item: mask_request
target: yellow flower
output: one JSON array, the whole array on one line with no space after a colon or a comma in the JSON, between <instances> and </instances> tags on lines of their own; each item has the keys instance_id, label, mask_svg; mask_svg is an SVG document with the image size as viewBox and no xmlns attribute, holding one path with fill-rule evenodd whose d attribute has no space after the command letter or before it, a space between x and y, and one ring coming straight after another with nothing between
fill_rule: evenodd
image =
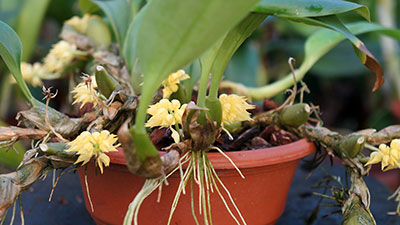
<instances>
[{"instance_id":1,"label":"yellow flower","mask_svg":"<svg viewBox=\"0 0 400 225\"><path fill-rule=\"evenodd\" d=\"M75 45L63 40L61 40L53 46L49 53L44 59L44 67L48 73L59 73L63 71L66 66L70 63L75 56L78 51L77 52L77 48Z\"/></svg>"},{"instance_id":2,"label":"yellow flower","mask_svg":"<svg viewBox=\"0 0 400 225\"><path fill-rule=\"evenodd\" d=\"M179 101L175 99L171 101L167 99L162 99L157 103L151 106L147 109L147 113L153 116L145 124L146 127L154 127L158 126L163 127L169 127L172 132L172 136L175 142L179 142L180 138L179 137L179 133L171 126L182 124L182 116L186 108L186 104L181 105Z\"/></svg>"},{"instance_id":3,"label":"yellow flower","mask_svg":"<svg viewBox=\"0 0 400 225\"><path fill-rule=\"evenodd\" d=\"M99 132L95 132L91 133L87 131L82 132L76 139L68 143L69 149L65 152L76 152L79 156L75 163L76 164L82 161L82 165L86 164L94 155L98 165L100 169L101 173L103 173L103 166L109 166L110 160L108 156L104 153L115 151L117 151L117 147L121 144L113 145L118 140L116 135L112 134L106 130Z\"/></svg>"},{"instance_id":4,"label":"yellow flower","mask_svg":"<svg viewBox=\"0 0 400 225\"><path fill-rule=\"evenodd\" d=\"M75 16L66 21L65 20L65 24L67 24L73 27L74 29L83 34L86 34L88 24L89 18L90 20L90 16L89 14L85 14L82 18Z\"/></svg>"},{"instance_id":5,"label":"yellow flower","mask_svg":"<svg viewBox=\"0 0 400 225\"><path fill-rule=\"evenodd\" d=\"M187 74L186 74L184 70L178 70L177 72L173 73L170 74L167 79L162 82L163 88L163 98L168 98L170 95L178 90L178 84L182 81L187 79L191 77Z\"/></svg>"},{"instance_id":6,"label":"yellow flower","mask_svg":"<svg viewBox=\"0 0 400 225\"><path fill-rule=\"evenodd\" d=\"M379 145L379 150L375 151L370 154L370 158L366 164L364 165L368 165L375 164L381 162L381 168L384 172L391 169L400 168L400 139L395 139L391 142L390 147L384 144Z\"/></svg>"},{"instance_id":7,"label":"yellow flower","mask_svg":"<svg viewBox=\"0 0 400 225\"><path fill-rule=\"evenodd\" d=\"M34 63L33 65L25 62L22 62L21 65L21 72L25 81L29 83L33 86L40 86L42 85L42 81L41 78L46 75L46 72L41 63ZM12 81L15 82L15 80Z\"/></svg>"},{"instance_id":8,"label":"yellow flower","mask_svg":"<svg viewBox=\"0 0 400 225\"><path fill-rule=\"evenodd\" d=\"M230 95L222 94L219 96L219 100L221 104L222 110L222 122L225 124L229 124L233 122L238 122L251 120L250 113L246 111L249 109L253 109L256 107L253 105L251 105L246 102L246 97L233 94Z\"/></svg>"},{"instance_id":9,"label":"yellow flower","mask_svg":"<svg viewBox=\"0 0 400 225\"><path fill-rule=\"evenodd\" d=\"M74 94L73 98L76 100L71 104L81 103L80 109L81 108L86 104L89 103L93 103L93 107L97 105L97 103L96 99L97 93L95 89L97 86L94 75L91 78L91 82L90 87L84 82L80 83L70 92Z\"/></svg>"}]
</instances>

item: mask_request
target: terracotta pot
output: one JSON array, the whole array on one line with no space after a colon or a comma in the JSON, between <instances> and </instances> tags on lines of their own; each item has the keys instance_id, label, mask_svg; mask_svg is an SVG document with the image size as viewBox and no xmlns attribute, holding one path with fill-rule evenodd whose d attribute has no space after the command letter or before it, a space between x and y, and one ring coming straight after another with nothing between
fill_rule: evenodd
<instances>
[{"instance_id":1,"label":"terracotta pot","mask_svg":"<svg viewBox=\"0 0 400 225\"><path fill-rule=\"evenodd\" d=\"M223 182L230 192L248 225L259 225L274 224L284 211L287 196L294 173L301 158L310 154L315 151L314 145L303 139L287 145L271 148L227 153L244 174L245 179L241 178L231 164L219 153L208 153L209 158ZM91 212L84 181L84 168L78 169L84 194L86 207L98 225L112 224L118 225L122 224L128 206L142 186L145 180L128 172L122 152L115 152L109 155L111 159L111 166L105 169L103 174L96 173L94 163L89 163L87 172L90 195L94 206L94 212ZM168 219L172 202L180 180L179 174L175 173L168 180L170 186L163 186L160 204L156 202L158 191L153 192L143 203L139 212L139 225L165 225ZM182 195L175 212L171 224L187 225L195 224L191 210L190 185L186 185L186 195ZM227 211L218 194L214 191L211 195L212 222L216 225L236 224ZM195 212L198 213L198 188L194 185ZM204 224L202 215L197 215L200 224Z\"/></svg>"}]
</instances>

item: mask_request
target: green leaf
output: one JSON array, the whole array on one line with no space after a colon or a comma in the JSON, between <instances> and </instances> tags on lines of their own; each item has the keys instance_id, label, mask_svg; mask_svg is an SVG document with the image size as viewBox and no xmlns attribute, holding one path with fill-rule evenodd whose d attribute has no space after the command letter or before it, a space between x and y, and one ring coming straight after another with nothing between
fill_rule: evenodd
<instances>
[{"instance_id":1,"label":"green leaf","mask_svg":"<svg viewBox=\"0 0 400 225\"><path fill-rule=\"evenodd\" d=\"M152 0L150 4L141 24L139 34L139 45L138 51L145 77L145 81L158 81L154 83L159 83L170 73L184 66L196 58L207 49L221 37L235 24L246 15L249 10L257 1L253 0L249 1L242 1L238 0L230 2L229 6L229 10L221 10L226 6L226 2L222 0L209 0L205 1L189 0L184 2L177 0Z\"/></svg>"},{"instance_id":2,"label":"green leaf","mask_svg":"<svg viewBox=\"0 0 400 225\"><path fill-rule=\"evenodd\" d=\"M151 97L164 79L172 72L188 64L198 57L206 50L210 47L246 15L258 0L246 0L248 1L236 0L230 1L228 9L226 1L222 0L206 0L202 1L194 0L188 0L184 1L176 0L152 0L149 4L139 29L138 46L138 54L144 75L144 83L141 102L139 104L139 115L136 122L140 122L140 126L144 124L144 119L145 109L150 101ZM142 98L147 98L144 102Z\"/></svg>"},{"instance_id":3,"label":"green leaf","mask_svg":"<svg viewBox=\"0 0 400 225\"><path fill-rule=\"evenodd\" d=\"M13 27L16 25L19 13L24 4L24 0L16 0L12 1L6 0L0 0L0 20L5 22L8 24Z\"/></svg>"},{"instance_id":4,"label":"green leaf","mask_svg":"<svg viewBox=\"0 0 400 225\"><path fill-rule=\"evenodd\" d=\"M325 27L334 30L343 34L353 43L354 49L361 62L368 68L376 74L376 79L373 90L376 91L383 83L383 74L382 69L379 63L366 47L365 44L349 31L335 15L346 12L353 11L364 17L365 19L370 20L370 16L368 8L365 6L345 1L329 0L262 0L254 9L254 11L260 13L264 13L286 18L299 22L303 22L312 25Z\"/></svg>"},{"instance_id":5,"label":"green leaf","mask_svg":"<svg viewBox=\"0 0 400 225\"><path fill-rule=\"evenodd\" d=\"M133 68L133 67L137 60L137 43L139 28L139 26L143 18L144 12L145 14L146 7L144 7L137 15L132 22L131 22L127 31L125 42L123 46L122 52L122 56L124 57L129 73Z\"/></svg>"},{"instance_id":6,"label":"green leaf","mask_svg":"<svg viewBox=\"0 0 400 225\"><path fill-rule=\"evenodd\" d=\"M155 156L159 154L153 145L152 145L144 127L146 116L146 110L151 101L153 95L168 74L179 69L192 62L215 43L243 18L259 0L231 0L228 5L225 0L188 0L184 1L178 0L152 0L148 5L139 28L138 39L138 54L140 63L144 76L144 82L143 89L137 112L135 125L133 128L136 135L146 134L144 136L147 146L153 146L145 149L141 146L137 146L137 154L141 157L152 158L148 156Z\"/></svg>"},{"instance_id":7,"label":"green leaf","mask_svg":"<svg viewBox=\"0 0 400 225\"><path fill-rule=\"evenodd\" d=\"M359 77L368 74L368 69L364 67L360 62L359 64L359 59L353 52L352 44L344 41L340 43L334 48L330 52L330 53L324 56L315 64L313 66L310 71L313 75L322 77L328 79L338 79L348 77ZM365 44L370 48L371 52L379 52L379 44L375 41L369 41Z\"/></svg>"},{"instance_id":8,"label":"green leaf","mask_svg":"<svg viewBox=\"0 0 400 225\"><path fill-rule=\"evenodd\" d=\"M50 2L50 0L25 0L22 10L19 15L16 31L19 36L21 40L22 44L24 50L22 56L22 61L28 61L35 48L39 32L41 28L43 19L45 15L47 9Z\"/></svg>"},{"instance_id":9,"label":"green leaf","mask_svg":"<svg viewBox=\"0 0 400 225\"><path fill-rule=\"evenodd\" d=\"M18 36L11 27L9 27L5 22L0 21L0 54L7 66L10 71L13 75L24 96L29 103L33 104L33 97L28 88L24 80L22 75L20 66L21 62L22 50L21 42Z\"/></svg>"},{"instance_id":10,"label":"green leaf","mask_svg":"<svg viewBox=\"0 0 400 225\"><path fill-rule=\"evenodd\" d=\"M92 0L92 2L99 6L109 19L118 43L122 50L125 37L130 21L130 6L127 0L112 0L108 1Z\"/></svg>"},{"instance_id":11,"label":"green leaf","mask_svg":"<svg viewBox=\"0 0 400 225\"><path fill-rule=\"evenodd\" d=\"M229 62L233 55L240 46L254 31L258 27L260 23L264 21L267 16L262 14L250 14L231 30L228 33L225 37L220 47L213 66L213 75L212 82L210 88L210 92L209 96L215 99L217 98L219 85L222 79L222 76Z\"/></svg>"},{"instance_id":12,"label":"green leaf","mask_svg":"<svg viewBox=\"0 0 400 225\"><path fill-rule=\"evenodd\" d=\"M308 38L305 44L305 57L303 63L296 72L296 80L301 80L304 76L316 62L338 44L346 38L343 34L327 29L321 29ZM284 78L271 84L262 87L254 88L248 88L248 96L256 100L274 96L284 90L290 87L293 83L293 79L291 74L289 74ZM400 30L387 28L373 23L363 22L358 22L347 25L350 32L356 35L371 32L377 32L391 37L400 40Z\"/></svg>"},{"instance_id":13,"label":"green leaf","mask_svg":"<svg viewBox=\"0 0 400 225\"><path fill-rule=\"evenodd\" d=\"M79 0L79 7L83 13L87 13L91 14L100 10L100 8L94 3L90 0Z\"/></svg>"},{"instance_id":14,"label":"green leaf","mask_svg":"<svg viewBox=\"0 0 400 225\"><path fill-rule=\"evenodd\" d=\"M95 45L96 46L102 48L107 48L112 42L111 32L110 31L108 26L100 16L95 15L91 15L87 23L87 28L86 32L87 36Z\"/></svg>"},{"instance_id":15,"label":"green leaf","mask_svg":"<svg viewBox=\"0 0 400 225\"><path fill-rule=\"evenodd\" d=\"M122 51L122 55L124 59L131 77L132 86L135 92L139 94L141 91L141 83L143 82L142 73L139 61L137 55L137 43L139 27L145 12L146 6L145 5L139 12L131 22L128 29Z\"/></svg>"},{"instance_id":16,"label":"green leaf","mask_svg":"<svg viewBox=\"0 0 400 225\"><path fill-rule=\"evenodd\" d=\"M328 16L314 18L297 18L287 17L299 22L303 22L312 25L319 26L331 29L338 32L342 34L349 40L352 42L356 54L362 63L369 69L375 73L376 78L373 90L374 91L378 90L383 83L383 72L381 67L379 63L366 47L364 43L348 30L346 26L338 19L336 15Z\"/></svg>"},{"instance_id":17,"label":"green leaf","mask_svg":"<svg viewBox=\"0 0 400 225\"><path fill-rule=\"evenodd\" d=\"M129 0L129 2L131 10L131 19L133 19L139 11L143 4L144 4L144 0Z\"/></svg>"},{"instance_id":18,"label":"green leaf","mask_svg":"<svg viewBox=\"0 0 400 225\"><path fill-rule=\"evenodd\" d=\"M341 33L348 39L352 42L355 51L361 62L369 69L375 73L376 77L375 83L372 91L376 91L382 86L384 82L383 75L383 71L379 63L366 47L366 45L347 29L347 27L335 16L329 16L325 17L322 17L318 19L323 22L327 25L332 29L337 31Z\"/></svg>"},{"instance_id":19,"label":"green leaf","mask_svg":"<svg viewBox=\"0 0 400 225\"><path fill-rule=\"evenodd\" d=\"M370 20L370 15L368 7L358 4L346 1L336 0L262 0L253 8L253 12L262 13L270 15L281 17L315 17L331 15L335 15L347 12L353 11L364 17L365 19Z\"/></svg>"}]
</instances>

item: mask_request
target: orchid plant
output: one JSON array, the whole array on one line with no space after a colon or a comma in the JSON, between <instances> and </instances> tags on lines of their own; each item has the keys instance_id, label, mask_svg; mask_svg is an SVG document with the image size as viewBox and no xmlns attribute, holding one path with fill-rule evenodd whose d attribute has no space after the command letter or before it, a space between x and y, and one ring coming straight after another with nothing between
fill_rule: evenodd
<instances>
[{"instance_id":1,"label":"orchid plant","mask_svg":"<svg viewBox=\"0 0 400 225\"><path fill-rule=\"evenodd\" d=\"M3 145L10 146L20 138L32 138L32 149L27 152L21 166L15 173L0 175L0 180L7 182L11 189L0 189L0 218L23 192L46 171L84 166L93 159L102 174L110 162L107 152L117 151L118 146L123 147L128 169L135 174L148 179L127 210L124 224L137 223L138 208L142 200L163 183L172 172L179 170L182 181L171 209L170 221L181 192L185 192L185 185L197 170L199 179L197 183L204 199L202 206L206 224L210 223L209 204L205 196L209 186L223 185L207 156L209 150L218 151L235 165L223 151L213 143L224 135L232 139L235 133L252 126L272 124L283 128L298 136L317 142L329 152L342 160L350 172L353 181L347 201L343 204L344 224L348 224L355 218L362 217L371 224L375 223L369 208L369 202L355 201L360 198L365 200L368 190L362 179L368 173L369 165L382 162L382 169L399 168L398 140L393 140L391 146L382 145L400 136L400 127L394 126L379 132L368 130L347 135L340 135L321 126L316 108L302 102L302 96L307 87L297 88L297 83L318 60L342 40L347 39L353 44L356 53L362 63L377 75L373 91L377 90L383 83L382 70L375 58L355 35L371 31L378 32L400 39L400 31L386 28L376 24L360 21L344 25L339 14L352 12L369 21L368 7L347 1L325 0L234 0L227 3L223 0L208 0L204 1L154 0L146 2L138 0L115 0L111 1L79 0L81 8L85 14L81 17L74 17L65 22L60 36L62 40L55 44L43 61L30 64L21 61L22 48L17 35L8 25L0 21L0 53L31 108L18 114L18 119L21 127L3 127L0 131L0 139ZM296 71L289 59L292 72L280 80L262 87L250 88L238 83L223 80L224 71L234 53L269 15L325 28L309 37L305 45L305 60ZM43 87L46 103L41 102L33 98L26 83L36 86L43 84L42 80L61 78L70 80L71 95L81 110L80 118L71 118L48 106L55 93ZM292 94L280 107L254 116L249 112L257 107L250 101L273 96L293 86ZM164 128L174 141L163 148L168 152L162 156L149 138L149 132L156 128ZM239 218L234 217L238 224L245 224L245 220L236 206ZM361 152L365 147L374 151L369 158ZM300 104L294 102L300 92ZM184 172L182 167L183 163L189 163ZM358 208L349 206L358 203ZM309 118L313 112L315 118Z\"/></svg>"}]
</instances>

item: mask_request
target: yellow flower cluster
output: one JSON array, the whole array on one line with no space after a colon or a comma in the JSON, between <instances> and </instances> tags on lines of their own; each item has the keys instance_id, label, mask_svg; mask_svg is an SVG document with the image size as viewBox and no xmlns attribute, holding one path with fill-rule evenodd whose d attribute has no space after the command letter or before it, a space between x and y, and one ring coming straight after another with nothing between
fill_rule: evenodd
<instances>
[{"instance_id":1,"label":"yellow flower cluster","mask_svg":"<svg viewBox=\"0 0 400 225\"><path fill-rule=\"evenodd\" d=\"M61 40L53 46L49 53L44 59L44 67L48 73L58 73L62 72L67 65L72 61L78 51L76 46L75 45L63 40Z\"/></svg>"},{"instance_id":2,"label":"yellow flower cluster","mask_svg":"<svg viewBox=\"0 0 400 225\"><path fill-rule=\"evenodd\" d=\"M178 70L177 72L173 73L170 74L167 79L162 82L163 88L163 98L167 98L171 96L170 95L178 90L178 84L182 81L190 78L191 77L187 74L186 74L184 70Z\"/></svg>"},{"instance_id":3,"label":"yellow flower cluster","mask_svg":"<svg viewBox=\"0 0 400 225\"><path fill-rule=\"evenodd\" d=\"M33 65L25 62L22 62L21 65L21 72L25 81L31 84L33 85L31 86L40 86L42 85L42 81L41 79L46 73L45 69L43 67L40 63L34 63Z\"/></svg>"},{"instance_id":4,"label":"yellow flower cluster","mask_svg":"<svg viewBox=\"0 0 400 225\"><path fill-rule=\"evenodd\" d=\"M61 73L65 68L69 64L79 51L76 46L65 41L60 41L53 46L49 53L44 59L44 63L42 64L38 62L31 64L24 62L21 63L21 72L25 81L33 85L34 86L38 86L42 85L42 79L55 79L60 77Z\"/></svg>"},{"instance_id":5,"label":"yellow flower cluster","mask_svg":"<svg viewBox=\"0 0 400 225\"><path fill-rule=\"evenodd\" d=\"M375 151L370 154L370 158L368 162L365 165L375 164L381 162L381 168L384 172L391 169L400 168L400 139L395 139L391 141L390 147L384 144L379 145L379 150Z\"/></svg>"},{"instance_id":6,"label":"yellow flower cluster","mask_svg":"<svg viewBox=\"0 0 400 225\"><path fill-rule=\"evenodd\" d=\"M253 109L256 107L253 105L251 105L246 102L246 97L233 94L228 95L226 94L222 94L219 96L219 100L221 104L222 108L222 122L225 124L229 124L233 122L238 122L251 120L250 113L246 111L249 109Z\"/></svg>"},{"instance_id":7,"label":"yellow flower cluster","mask_svg":"<svg viewBox=\"0 0 400 225\"><path fill-rule=\"evenodd\" d=\"M90 17L90 15L89 14L85 14L82 18L77 16L75 16L66 21L65 20L65 24L72 26L75 30L83 34L86 34L88 24Z\"/></svg>"},{"instance_id":8,"label":"yellow flower cluster","mask_svg":"<svg viewBox=\"0 0 400 225\"><path fill-rule=\"evenodd\" d=\"M73 98L76 100L71 104L81 103L80 109L81 108L86 104L89 103L93 103L93 107L97 105L96 96L97 98L97 93L95 89L97 86L96 81L94 76L93 76L89 79L91 79L91 84L89 85L84 82L80 83L70 92L74 94Z\"/></svg>"},{"instance_id":9,"label":"yellow flower cluster","mask_svg":"<svg viewBox=\"0 0 400 225\"><path fill-rule=\"evenodd\" d=\"M104 153L115 151L117 151L117 147L121 144L114 145L118 140L116 135L112 134L106 130L99 132L95 132L91 133L87 131L82 132L76 139L68 143L69 149L65 152L76 152L79 156L75 163L76 164L82 162L82 165L86 164L94 155L98 165L100 169L101 173L103 173L103 164L107 167L110 162L110 158Z\"/></svg>"},{"instance_id":10,"label":"yellow flower cluster","mask_svg":"<svg viewBox=\"0 0 400 225\"><path fill-rule=\"evenodd\" d=\"M181 105L179 101L175 99L171 101L167 99L162 99L157 103L151 106L147 109L147 113L153 116L145 124L146 127L154 127L158 126L163 127L168 127L171 129L173 138L176 143L180 141L179 134L172 126L182 124L182 116L186 108L186 104Z\"/></svg>"}]
</instances>

